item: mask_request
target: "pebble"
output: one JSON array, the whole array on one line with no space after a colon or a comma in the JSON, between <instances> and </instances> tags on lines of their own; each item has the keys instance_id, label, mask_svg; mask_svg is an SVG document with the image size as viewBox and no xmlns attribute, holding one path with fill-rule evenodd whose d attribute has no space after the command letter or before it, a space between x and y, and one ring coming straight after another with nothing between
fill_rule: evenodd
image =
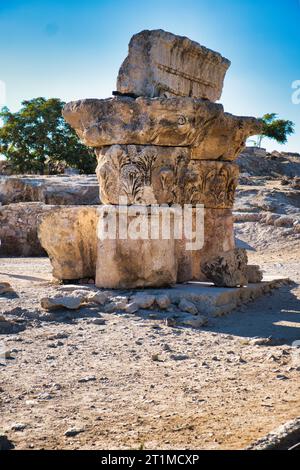
<instances>
[{"instance_id":1,"label":"pebble","mask_svg":"<svg viewBox=\"0 0 300 470\"><path fill-rule=\"evenodd\" d=\"M151 357L152 361L157 362L161 362L161 360L159 356L159 354L152 354Z\"/></svg>"},{"instance_id":2,"label":"pebble","mask_svg":"<svg viewBox=\"0 0 300 470\"><path fill-rule=\"evenodd\" d=\"M100 325L104 325L106 323L104 319L102 318L95 318L90 321L91 324Z\"/></svg>"},{"instance_id":3,"label":"pebble","mask_svg":"<svg viewBox=\"0 0 300 470\"><path fill-rule=\"evenodd\" d=\"M289 380L289 377L286 376L282 374L277 374L276 377L277 380Z\"/></svg>"},{"instance_id":4,"label":"pebble","mask_svg":"<svg viewBox=\"0 0 300 470\"><path fill-rule=\"evenodd\" d=\"M14 423L11 428L14 431L23 431L27 426L26 424L20 423Z\"/></svg>"},{"instance_id":5,"label":"pebble","mask_svg":"<svg viewBox=\"0 0 300 470\"><path fill-rule=\"evenodd\" d=\"M176 355L172 354L171 356L170 354L170 358L176 361L180 361L189 359L189 356L184 354L180 355Z\"/></svg>"},{"instance_id":6,"label":"pebble","mask_svg":"<svg viewBox=\"0 0 300 470\"><path fill-rule=\"evenodd\" d=\"M67 437L73 437L85 431L84 430L83 428L79 428L73 427L75 428L71 428L66 431L65 431L64 435Z\"/></svg>"},{"instance_id":7,"label":"pebble","mask_svg":"<svg viewBox=\"0 0 300 470\"><path fill-rule=\"evenodd\" d=\"M94 375L92 376L87 376L82 378L77 381L80 383L86 383L92 381L96 381L96 377Z\"/></svg>"}]
</instances>

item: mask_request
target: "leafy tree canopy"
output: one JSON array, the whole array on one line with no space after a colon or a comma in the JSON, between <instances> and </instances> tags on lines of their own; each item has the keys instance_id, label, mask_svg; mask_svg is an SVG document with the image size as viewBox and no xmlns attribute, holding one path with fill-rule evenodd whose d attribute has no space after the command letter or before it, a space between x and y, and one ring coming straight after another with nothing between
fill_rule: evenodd
<instances>
[{"instance_id":1,"label":"leafy tree canopy","mask_svg":"<svg viewBox=\"0 0 300 470\"><path fill-rule=\"evenodd\" d=\"M258 139L258 146L260 147L264 137L267 137L276 141L281 144L285 144L288 140L288 136L294 133L294 123L289 120L278 119L276 113L269 113L262 116L263 126L263 130L261 134Z\"/></svg>"},{"instance_id":2,"label":"leafy tree canopy","mask_svg":"<svg viewBox=\"0 0 300 470\"><path fill-rule=\"evenodd\" d=\"M65 103L56 98L47 99L40 97L27 101L23 101L21 110L15 113L10 112L7 106L0 111L0 118L4 124L0 128L0 154L5 156L15 172L20 173L55 173L64 166L70 166L78 169L84 173L94 173L96 164L93 151L81 144L72 128L66 123L62 116L62 110Z\"/></svg>"}]
</instances>

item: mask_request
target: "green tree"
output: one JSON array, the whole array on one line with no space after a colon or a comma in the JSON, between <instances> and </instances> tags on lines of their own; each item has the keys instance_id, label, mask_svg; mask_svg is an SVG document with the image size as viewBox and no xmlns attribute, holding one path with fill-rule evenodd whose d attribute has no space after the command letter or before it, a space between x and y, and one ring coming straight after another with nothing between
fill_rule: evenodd
<instances>
[{"instance_id":1,"label":"green tree","mask_svg":"<svg viewBox=\"0 0 300 470\"><path fill-rule=\"evenodd\" d=\"M294 133L294 123L289 120L278 119L276 113L270 113L266 114L262 117L263 125L263 131L258 137L257 146L261 147L262 142L263 138L267 137L276 141L281 144L286 144L288 136Z\"/></svg>"},{"instance_id":2,"label":"green tree","mask_svg":"<svg viewBox=\"0 0 300 470\"><path fill-rule=\"evenodd\" d=\"M47 99L40 97L27 101L23 101L21 110L15 113L10 112L7 106L0 111L0 118L4 124L0 127L0 154L4 155L16 173L24 173L28 172L35 173L56 172L58 168L69 166L76 168L84 173L91 173L95 172L96 160L93 151L81 144L74 131L65 121L62 116L62 111L64 104L60 99L55 98Z\"/></svg>"}]
</instances>

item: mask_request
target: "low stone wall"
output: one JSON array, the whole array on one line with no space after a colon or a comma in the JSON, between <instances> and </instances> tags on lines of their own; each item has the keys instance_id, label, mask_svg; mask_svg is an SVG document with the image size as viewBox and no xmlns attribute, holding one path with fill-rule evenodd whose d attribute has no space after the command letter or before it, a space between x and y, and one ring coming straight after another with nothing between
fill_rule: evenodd
<instances>
[{"instance_id":1,"label":"low stone wall","mask_svg":"<svg viewBox=\"0 0 300 470\"><path fill-rule=\"evenodd\" d=\"M96 175L64 176L32 176L29 175L25 176L0 176L0 203L4 205L22 202L41 202L45 204L56 205L88 205L99 204L99 188Z\"/></svg>"},{"instance_id":2,"label":"low stone wall","mask_svg":"<svg viewBox=\"0 0 300 470\"><path fill-rule=\"evenodd\" d=\"M18 203L0 207L0 256L47 256L38 239L37 230L40 218L47 213L54 209L54 206L44 204L37 202L32 202L30 203Z\"/></svg>"}]
</instances>

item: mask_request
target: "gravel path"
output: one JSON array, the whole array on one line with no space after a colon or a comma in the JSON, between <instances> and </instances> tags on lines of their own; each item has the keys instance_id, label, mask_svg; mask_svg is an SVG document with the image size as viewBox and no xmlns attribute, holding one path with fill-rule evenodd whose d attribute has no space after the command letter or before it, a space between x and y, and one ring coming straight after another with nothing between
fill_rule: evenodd
<instances>
[{"instance_id":1,"label":"gravel path","mask_svg":"<svg viewBox=\"0 0 300 470\"><path fill-rule=\"evenodd\" d=\"M82 311L75 319L66 317L62 322L35 322L17 334L0 334L0 340L11 352L12 357L0 366L0 428L19 449L241 449L283 423L300 415L300 350L292 346L292 342L300 338L299 286L295 284L281 289L224 317L216 318L206 327L199 329L169 327L152 313L143 316ZM0 298L0 312L16 306L34 311L38 308L40 298L56 290L56 286L50 284L51 276L49 261L43 258L19 259L0 259L0 280L11 282L19 295L18 299ZM300 282L299 255L294 249L283 253L277 250L251 253L251 262L259 262L268 273L283 277L288 276L296 282ZM103 325L94 323L94 315L103 319Z\"/></svg>"}]
</instances>

